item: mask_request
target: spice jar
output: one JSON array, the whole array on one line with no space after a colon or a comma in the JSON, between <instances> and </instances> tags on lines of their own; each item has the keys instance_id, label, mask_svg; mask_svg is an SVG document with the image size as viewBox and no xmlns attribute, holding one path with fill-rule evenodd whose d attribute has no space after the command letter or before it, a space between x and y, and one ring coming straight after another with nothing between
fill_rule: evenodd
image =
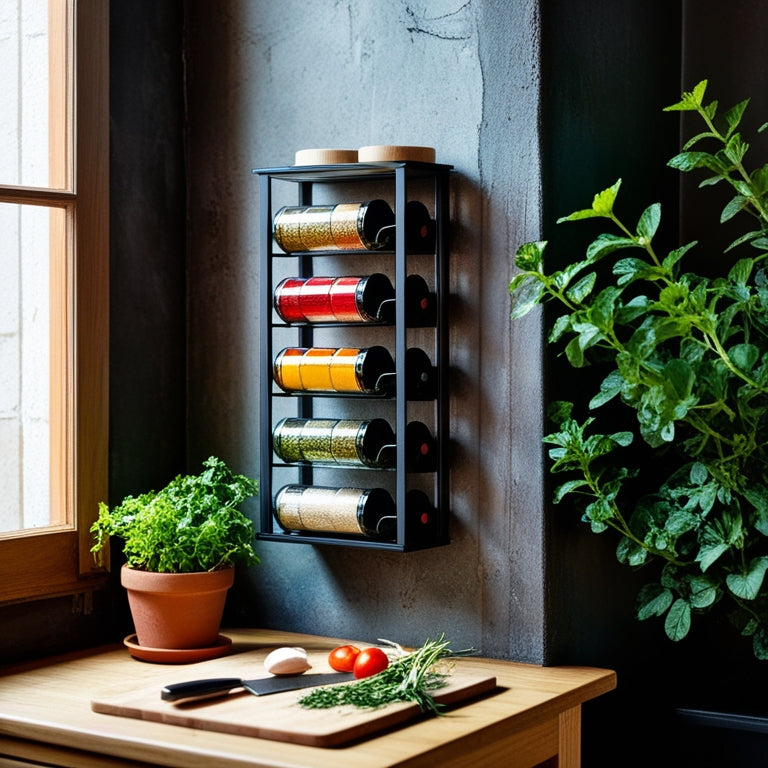
<instances>
[{"instance_id":1,"label":"spice jar","mask_svg":"<svg viewBox=\"0 0 768 768\"><path fill-rule=\"evenodd\" d=\"M366 420L303 418L283 418L273 429L273 449L277 456L287 463L301 461L329 463L343 465L382 468L393 465L394 450L384 450L385 447L394 448L395 435L387 421L379 418Z\"/></svg>"},{"instance_id":2,"label":"spice jar","mask_svg":"<svg viewBox=\"0 0 768 768\"><path fill-rule=\"evenodd\" d=\"M366 348L320 348L288 347L278 352L273 367L273 374L276 384L286 392L299 391L313 391L358 394L388 394L393 385L395 365L391 355L385 347L373 346Z\"/></svg>"},{"instance_id":3,"label":"spice jar","mask_svg":"<svg viewBox=\"0 0 768 768\"><path fill-rule=\"evenodd\" d=\"M394 290L388 276L375 273L367 276L351 276L331 277L321 276L284 278L276 287L273 301L275 309L285 323L321 322L376 322L383 319L381 308L383 303L394 299Z\"/></svg>"},{"instance_id":4,"label":"spice jar","mask_svg":"<svg viewBox=\"0 0 768 768\"><path fill-rule=\"evenodd\" d=\"M369 202L342 203L334 205L310 206L285 206L276 212L273 222L273 236L278 246L287 253L321 250L365 250L380 249L387 246L393 238L395 219L393 211L386 201L377 199Z\"/></svg>"},{"instance_id":5,"label":"spice jar","mask_svg":"<svg viewBox=\"0 0 768 768\"><path fill-rule=\"evenodd\" d=\"M288 531L309 531L359 535L380 538L392 537L396 528L396 518L394 501L387 490L380 488L364 489L360 488L295 485L287 485L280 489L274 498L274 516L282 528Z\"/></svg>"}]
</instances>

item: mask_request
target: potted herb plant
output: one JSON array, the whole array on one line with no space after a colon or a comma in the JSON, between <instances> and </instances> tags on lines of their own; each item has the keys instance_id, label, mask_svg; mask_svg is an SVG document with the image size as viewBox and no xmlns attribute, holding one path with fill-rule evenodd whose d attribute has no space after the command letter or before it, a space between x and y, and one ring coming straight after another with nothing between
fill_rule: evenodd
<instances>
[{"instance_id":1,"label":"potted herb plant","mask_svg":"<svg viewBox=\"0 0 768 768\"><path fill-rule=\"evenodd\" d=\"M580 372L589 365L599 384L578 399L549 403L548 412L557 428L542 439L549 445L550 471L566 475L554 494L554 502L570 499L596 534L611 530L618 534L616 554L620 563L649 574L636 599L636 618L662 617L666 636L678 642L703 615L727 617L740 634L750 637L756 659L768 658L768 374L768 164L749 171L744 163L749 146L738 131L748 99L725 111L705 101L706 80L664 111L696 113L704 126L668 164L679 171L702 173L700 187L730 185L733 195L721 212L720 221L747 222L742 234L721 254L713 270L709 251L693 241L662 254L654 243L662 216L659 203L641 212L636 227L627 226L613 211L622 180L595 196L591 207L560 219L557 223L599 218L611 223L612 232L599 235L587 248L584 258L549 272L544 257L546 242L529 242L517 249L515 263L519 271L510 282L513 319L541 304L552 301L556 307L546 341L562 350L570 366ZM628 428L616 428L606 414L629 409ZM707 270L702 268L702 250L708 258Z\"/></svg>"},{"instance_id":2,"label":"potted herb plant","mask_svg":"<svg viewBox=\"0 0 768 768\"><path fill-rule=\"evenodd\" d=\"M258 493L258 481L234 473L221 459L210 457L203 464L203 470L198 475L178 476L162 489L124 498L121 504L111 509L103 501L99 506L99 516L90 529L96 541L91 549L97 564L102 565L110 537L122 538L125 562L121 569L121 584L126 588L139 646L161 649L185 649L213 647L217 642L227 591L233 585L235 565L251 566L260 562L253 547L255 536L253 523L239 508L243 500Z\"/></svg>"}]
</instances>

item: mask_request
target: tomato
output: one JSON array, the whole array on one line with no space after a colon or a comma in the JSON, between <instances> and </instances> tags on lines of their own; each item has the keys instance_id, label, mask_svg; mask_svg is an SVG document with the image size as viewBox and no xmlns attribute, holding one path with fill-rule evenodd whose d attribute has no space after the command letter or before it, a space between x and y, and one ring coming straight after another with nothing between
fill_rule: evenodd
<instances>
[{"instance_id":1,"label":"tomato","mask_svg":"<svg viewBox=\"0 0 768 768\"><path fill-rule=\"evenodd\" d=\"M341 672L352 672L356 659L360 653L360 649L352 645L342 645L331 651L328 657L328 662L332 669Z\"/></svg>"},{"instance_id":2,"label":"tomato","mask_svg":"<svg viewBox=\"0 0 768 768\"><path fill-rule=\"evenodd\" d=\"M388 656L379 648L374 647L364 649L359 653L354 663L353 670L354 677L359 679L369 677L383 671L388 667L389 661Z\"/></svg>"}]
</instances>

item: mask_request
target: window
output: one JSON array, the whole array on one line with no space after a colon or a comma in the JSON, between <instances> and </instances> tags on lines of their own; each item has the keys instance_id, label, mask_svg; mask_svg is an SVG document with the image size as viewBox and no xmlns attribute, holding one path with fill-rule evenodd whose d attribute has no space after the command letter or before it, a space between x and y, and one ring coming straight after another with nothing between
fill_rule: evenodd
<instances>
[{"instance_id":1,"label":"window","mask_svg":"<svg viewBox=\"0 0 768 768\"><path fill-rule=\"evenodd\" d=\"M107 499L109 190L108 4L100 0L9 0L0 9L0 236L0 463L0 603L85 591L100 581L90 553L90 526L100 502Z\"/></svg>"}]
</instances>

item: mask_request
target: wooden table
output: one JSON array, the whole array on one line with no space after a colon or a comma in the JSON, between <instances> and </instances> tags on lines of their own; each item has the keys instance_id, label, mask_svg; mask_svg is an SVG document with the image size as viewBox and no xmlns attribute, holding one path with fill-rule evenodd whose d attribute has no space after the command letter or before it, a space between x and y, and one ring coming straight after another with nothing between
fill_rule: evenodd
<instances>
[{"instance_id":1,"label":"wooden table","mask_svg":"<svg viewBox=\"0 0 768 768\"><path fill-rule=\"evenodd\" d=\"M581 703L615 689L617 677L613 671L586 667L549 667L471 657L456 660L462 668L495 676L500 690L451 710L446 716L419 718L385 733L341 747L323 748L203 730L93 712L90 704L97 692L117 683L141 687L198 677L199 664L165 665L137 661L120 645L0 670L0 766L56 765L71 768L132 768L164 766L191 768L378 768L398 766L402 768L499 768L577 768L581 764ZM233 640L232 653L247 652L263 647L286 645L329 650L346 640L293 633L250 630L223 630Z\"/></svg>"}]
</instances>

